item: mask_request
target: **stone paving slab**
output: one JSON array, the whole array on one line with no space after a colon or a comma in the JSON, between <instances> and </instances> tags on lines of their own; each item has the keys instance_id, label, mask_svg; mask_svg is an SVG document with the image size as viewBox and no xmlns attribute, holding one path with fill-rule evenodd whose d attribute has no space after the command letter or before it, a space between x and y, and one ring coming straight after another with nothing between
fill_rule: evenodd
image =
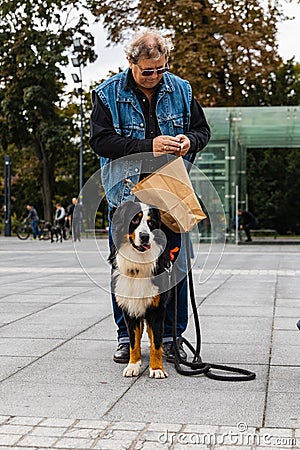
<instances>
[{"instance_id":1,"label":"stone paving slab","mask_svg":"<svg viewBox=\"0 0 300 450\"><path fill-rule=\"evenodd\" d=\"M250 364L267 365L268 363L269 356L266 351L267 342L250 344L226 343L226 347L222 342L218 344L214 343L202 342L202 351L201 353L203 361L208 361L212 363L221 364L237 365L237 366ZM191 338L189 342L194 342Z\"/></svg>"},{"instance_id":2,"label":"stone paving slab","mask_svg":"<svg viewBox=\"0 0 300 450\"><path fill-rule=\"evenodd\" d=\"M299 400L300 396L299 394L283 392L270 392L268 399L268 406L266 412L266 417L265 422L266 426L275 427L279 427L292 428L294 427L299 428Z\"/></svg>"},{"instance_id":3,"label":"stone paving slab","mask_svg":"<svg viewBox=\"0 0 300 450\"><path fill-rule=\"evenodd\" d=\"M117 450L126 449L138 450L153 449L181 449L185 448L202 449L244 449L280 448L295 449L300 448L299 435L299 430L280 428L261 428L249 427L243 422L238 423L236 427L218 426L177 423L147 422L97 421L54 419L27 417L8 417L3 417L0 427L0 448L18 449L33 448L40 450L47 449L113 449Z\"/></svg>"},{"instance_id":4,"label":"stone paving slab","mask_svg":"<svg viewBox=\"0 0 300 450\"><path fill-rule=\"evenodd\" d=\"M5 298L5 304L9 303L18 304L20 305L30 303L28 304L35 303L37 300L39 305L43 306L57 303L66 299L66 301L69 297L66 298L66 295L49 293L49 294L40 295L40 294L36 292L32 292L28 293L20 292L21 293L6 295ZM1 300L4 302L4 299Z\"/></svg>"},{"instance_id":5,"label":"stone paving slab","mask_svg":"<svg viewBox=\"0 0 300 450\"><path fill-rule=\"evenodd\" d=\"M30 357L18 357L4 356L0 356L0 381L1 381L9 377L23 367L31 363L36 358Z\"/></svg>"},{"instance_id":6,"label":"stone paving slab","mask_svg":"<svg viewBox=\"0 0 300 450\"><path fill-rule=\"evenodd\" d=\"M285 366L274 366L270 368L270 381L269 388L270 392L279 392L283 393L285 392L293 394L294 393L296 397L300 398L300 382L299 384L300 376L300 367L289 366Z\"/></svg>"},{"instance_id":7,"label":"stone paving slab","mask_svg":"<svg viewBox=\"0 0 300 450\"><path fill-rule=\"evenodd\" d=\"M72 242L68 241L59 246L53 246L48 242L22 242L13 238L0 238L0 312L0 365L0 449L83 449L88 448L125 450L156 449L231 449L300 448L299 386L300 334L296 328L299 312L297 306L300 301L300 246L226 246L222 260L214 275L201 285L201 261L197 259L194 269L195 288L202 331L202 356L205 361L247 368L256 372L257 378L252 382L232 383L220 382L202 377L186 377L179 375L171 364L164 363L170 377L165 380L153 380L148 378L149 346L145 332L142 345L143 360L141 377L130 379L122 378L123 366L112 362L116 336L109 294L109 268L105 259L107 255L107 240L97 241L102 257L97 256L91 240L81 241L81 252L88 263L91 279L85 274L77 261ZM196 340L191 316L185 337Z\"/></svg>"},{"instance_id":8,"label":"stone paving slab","mask_svg":"<svg viewBox=\"0 0 300 450\"><path fill-rule=\"evenodd\" d=\"M286 325L284 329L274 329L273 337L274 347L284 346L291 347L298 346L300 345L299 338L299 330L298 332L296 326L296 322L293 318L290 322L289 329Z\"/></svg>"},{"instance_id":9,"label":"stone paving slab","mask_svg":"<svg viewBox=\"0 0 300 450\"><path fill-rule=\"evenodd\" d=\"M300 355L300 345L296 346L282 346L278 347L274 346L274 348L272 352L272 364L274 365L283 366L287 367L287 371L289 371L289 366L293 366L297 365L297 367L299 367Z\"/></svg>"},{"instance_id":10,"label":"stone paving slab","mask_svg":"<svg viewBox=\"0 0 300 450\"><path fill-rule=\"evenodd\" d=\"M36 303L32 302L28 303L18 303L16 302L12 304L3 303L0 307L0 312L1 320L5 323L9 323L17 320L26 316L30 316L40 311L41 307L40 303ZM43 308L51 305L51 303L43 303Z\"/></svg>"},{"instance_id":11,"label":"stone paving slab","mask_svg":"<svg viewBox=\"0 0 300 450\"><path fill-rule=\"evenodd\" d=\"M262 342L269 342L271 336L272 326L271 318L251 317L229 317L223 316L211 317L203 316L201 319L202 334L206 342L221 343L233 343L246 344L250 342L254 342L258 340ZM241 328L243 331L241 334Z\"/></svg>"},{"instance_id":12,"label":"stone paving slab","mask_svg":"<svg viewBox=\"0 0 300 450\"><path fill-rule=\"evenodd\" d=\"M220 316L237 317L273 317L273 305L259 306L249 306L244 304L239 306L217 305L208 305L204 303L199 308L199 313L202 317L203 315L215 317L216 315ZM278 312L279 313L287 308L277 308ZM290 313L290 307L289 309L289 315Z\"/></svg>"}]
</instances>

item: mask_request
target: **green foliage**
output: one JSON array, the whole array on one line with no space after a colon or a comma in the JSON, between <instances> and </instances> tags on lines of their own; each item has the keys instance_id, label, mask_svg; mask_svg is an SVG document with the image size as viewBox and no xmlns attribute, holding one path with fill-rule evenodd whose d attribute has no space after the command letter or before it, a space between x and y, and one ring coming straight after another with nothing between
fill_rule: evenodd
<instances>
[{"instance_id":1,"label":"green foliage","mask_svg":"<svg viewBox=\"0 0 300 450\"><path fill-rule=\"evenodd\" d=\"M138 30L142 27L154 27L161 29L174 38L175 48L170 62L172 71L191 82L194 94L204 106L231 106L267 104L265 98L261 99L261 93L268 91L270 76L275 73L282 62L277 52L276 35L276 23L283 17L280 11L279 2L268 2L265 10L259 0L221 0L213 2L206 0L140 0L134 3L128 0L105 0L101 2L90 0L88 2L94 15L103 18L106 29L112 42L119 42L125 39L131 30Z\"/></svg>"},{"instance_id":2,"label":"green foliage","mask_svg":"<svg viewBox=\"0 0 300 450\"><path fill-rule=\"evenodd\" d=\"M59 0L29 0L21 1L14 0L0 4L0 122L3 151L10 145L14 148L14 152L24 153L34 175L35 187L30 191L31 197L42 197L44 216L47 220L51 220L52 210L52 199L59 187L66 188L67 179L74 190L74 173L79 173L75 168L77 148L74 123L76 118L71 115L69 109L62 105L61 101L64 90L62 67L68 63L67 49L71 46L75 35L83 37L82 62L95 60L95 55L92 49L95 40L87 30L88 22L83 12L78 13L77 9L82 7L81 1ZM24 165L15 169L22 178L21 184L24 185Z\"/></svg>"},{"instance_id":3,"label":"green foliage","mask_svg":"<svg viewBox=\"0 0 300 450\"><path fill-rule=\"evenodd\" d=\"M300 234L300 221L299 217L300 203L300 199L298 194L300 187L300 180L297 176L300 172L300 151L297 149L271 149L267 150L257 149L248 150L247 166L247 172L249 203L249 210L258 217L261 228L273 228L283 234Z\"/></svg>"},{"instance_id":4,"label":"green foliage","mask_svg":"<svg viewBox=\"0 0 300 450\"><path fill-rule=\"evenodd\" d=\"M10 154L12 159L12 210L19 217L24 216L26 202L30 201L36 205L41 218L52 219L52 205L57 199L66 206L78 191L79 143L79 97L76 91L66 95L62 68L68 64L70 50L74 37L81 36L83 45L81 57L82 63L93 62L96 58L93 50L94 40L88 29L88 21L85 14L85 0L12 0L2 2L0 6L0 162L5 154ZM86 0L87 5L98 19L103 19L111 41L117 43L128 37L132 32L141 28L155 26L174 38L175 47L171 61L171 70L191 82L195 95L204 106L265 105L298 105L300 100L299 65L293 60L283 63L277 53L276 33L278 21L282 19L279 1L270 2L264 11L259 0L219 0L214 2L206 0L140 0L135 2L131 0ZM291 183L292 175L299 172L299 159L296 150L287 152L289 156L282 161L282 152L277 151L275 160L265 152L254 156L249 151L249 189L253 199L253 206L260 208L257 214L265 220L278 214L277 205L284 196L283 211L287 202L295 201L295 188L299 190L298 181ZM98 166L97 158L88 144L89 116L91 109L90 95L86 92L83 99L84 121L84 183ZM290 181L289 185L279 182L282 171ZM259 179L264 176L267 180L266 195L262 195L264 183ZM296 213L290 212L291 223L297 224ZM274 170L278 164L277 173L270 175L269 164ZM262 172L254 172L256 162ZM261 191L251 190L253 186L260 186ZM266 213L260 206L267 205ZM279 194L284 188L284 195Z\"/></svg>"},{"instance_id":5,"label":"green foliage","mask_svg":"<svg viewBox=\"0 0 300 450\"><path fill-rule=\"evenodd\" d=\"M285 63L281 64L277 71L275 72L274 76L270 77L270 81L268 95L269 99L265 102L273 106L292 105L300 105L300 64L295 62L293 58Z\"/></svg>"}]
</instances>

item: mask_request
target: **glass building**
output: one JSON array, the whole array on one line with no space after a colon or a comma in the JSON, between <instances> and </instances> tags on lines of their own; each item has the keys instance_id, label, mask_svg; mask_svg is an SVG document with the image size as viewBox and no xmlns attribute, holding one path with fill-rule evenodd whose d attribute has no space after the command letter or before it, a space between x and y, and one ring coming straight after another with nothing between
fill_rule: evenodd
<instances>
[{"instance_id":1,"label":"glass building","mask_svg":"<svg viewBox=\"0 0 300 450\"><path fill-rule=\"evenodd\" d=\"M207 147L196 157L195 164L208 178L212 182L220 197L225 212L227 224L231 223L235 216L237 208L247 209L247 150L251 148L259 149L292 148L300 148L300 106L280 106L276 107L257 107L205 108L205 114L211 129L211 139ZM196 177L193 181L194 189L198 192Z\"/></svg>"}]
</instances>

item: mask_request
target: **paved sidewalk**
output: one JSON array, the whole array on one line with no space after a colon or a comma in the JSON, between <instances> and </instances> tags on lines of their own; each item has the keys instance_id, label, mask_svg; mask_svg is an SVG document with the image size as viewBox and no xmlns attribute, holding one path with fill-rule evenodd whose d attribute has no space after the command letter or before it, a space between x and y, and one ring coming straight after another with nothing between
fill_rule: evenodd
<instances>
[{"instance_id":1,"label":"paved sidewalk","mask_svg":"<svg viewBox=\"0 0 300 450\"><path fill-rule=\"evenodd\" d=\"M0 449L117 449L155 449L229 449L300 448L300 332L295 327L300 315L300 245L272 245L226 246L220 265L205 283L201 283L219 258L219 248L213 247L210 266L200 270L207 248L201 247L194 266L195 287L202 332L202 356L204 361L248 368L258 374L254 381L237 383L215 381L201 376L187 377L178 374L170 363L164 363L170 377L162 381L148 378L148 345L146 333L143 338L143 371L140 377L132 379L122 377L123 366L111 361L116 344L109 292L109 267L106 262L108 241L87 239L78 244L75 250L71 241L60 243L25 241L0 237ZM192 318L185 336L194 341L194 331Z\"/></svg>"}]
</instances>

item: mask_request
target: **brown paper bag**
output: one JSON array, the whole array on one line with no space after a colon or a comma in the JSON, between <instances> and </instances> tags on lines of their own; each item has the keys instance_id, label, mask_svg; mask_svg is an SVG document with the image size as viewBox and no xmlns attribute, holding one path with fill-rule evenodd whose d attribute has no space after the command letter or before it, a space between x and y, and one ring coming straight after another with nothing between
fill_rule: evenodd
<instances>
[{"instance_id":1,"label":"brown paper bag","mask_svg":"<svg viewBox=\"0 0 300 450\"><path fill-rule=\"evenodd\" d=\"M133 194L142 202L155 206L160 209L162 222L172 230L179 233L191 231L196 224L206 218L206 216L203 211L194 192L193 187L182 158L182 157L175 159L163 166L152 174L142 180L136 185L132 189Z\"/></svg>"}]
</instances>

